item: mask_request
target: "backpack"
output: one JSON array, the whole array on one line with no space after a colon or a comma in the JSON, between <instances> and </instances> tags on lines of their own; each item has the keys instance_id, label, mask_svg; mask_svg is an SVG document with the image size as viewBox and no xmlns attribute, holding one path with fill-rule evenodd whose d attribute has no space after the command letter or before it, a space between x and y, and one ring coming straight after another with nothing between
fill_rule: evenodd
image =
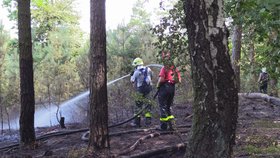
<instances>
[{"instance_id":1,"label":"backpack","mask_svg":"<svg viewBox=\"0 0 280 158\"><path fill-rule=\"evenodd\" d=\"M142 86L150 85L150 82L146 81L148 80L148 67L144 67L146 68L142 68L140 69L141 75L140 73L139 79L143 81L142 84Z\"/></svg>"},{"instance_id":2,"label":"backpack","mask_svg":"<svg viewBox=\"0 0 280 158\"><path fill-rule=\"evenodd\" d=\"M141 82L142 80L142 87L141 85L138 89L141 93L146 94L150 92L152 90L151 81L149 81L148 74L148 67L143 67L145 68L141 68L140 71L141 73L138 78Z\"/></svg>"}]
</instances>

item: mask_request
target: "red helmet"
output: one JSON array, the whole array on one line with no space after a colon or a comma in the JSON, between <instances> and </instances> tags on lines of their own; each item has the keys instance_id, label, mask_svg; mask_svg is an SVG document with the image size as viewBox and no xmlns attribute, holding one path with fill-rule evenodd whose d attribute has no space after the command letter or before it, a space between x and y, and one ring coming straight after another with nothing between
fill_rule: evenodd
<instances>
[{"instance_id":1,"label":"red helmet","mask_svg":"<svg viewBox=\"0 0 280 158\"><path fill-rule=\"evenodd\" d=\"M170 52L171 51L162 51L162 57L163 61L165 59L170 59L170 55L171 57Z\"/></svg>"}]
</instances>

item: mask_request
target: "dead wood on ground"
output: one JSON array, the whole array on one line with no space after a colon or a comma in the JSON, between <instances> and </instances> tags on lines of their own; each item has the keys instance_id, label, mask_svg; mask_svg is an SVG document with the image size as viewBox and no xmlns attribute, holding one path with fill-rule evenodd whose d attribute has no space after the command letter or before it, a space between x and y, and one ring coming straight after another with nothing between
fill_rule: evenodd
<instances>
[{"instance_id":1,"label":"dead wood on ground","mask_svg":"<svg viewBox=\"0 0 280 158\"><path fill-rule=\"evenodd\" d=\"M280 106L280 99L276 97L270 96L266 94L260 93L239 93L238 95L245 98L250 99L261 99L265 101L274 105Z\"/></svg>"}]
</instances>

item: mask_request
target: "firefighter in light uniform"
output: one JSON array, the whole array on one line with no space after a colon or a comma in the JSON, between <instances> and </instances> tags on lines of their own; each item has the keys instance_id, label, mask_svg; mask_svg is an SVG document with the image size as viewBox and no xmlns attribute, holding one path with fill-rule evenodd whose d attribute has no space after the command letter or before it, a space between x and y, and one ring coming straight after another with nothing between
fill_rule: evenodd
<instances>
[{"instance_id":1,"label":"firefighter in light uniform","mask_svg":"<svg viewBox=\"0 0 280 158\"><path fill-rule=\"evenodd\" d=\"M132 64L135 68L133 73L131 75L131 81L133 84L135 88L138 95L135 102L136 104L136 106L134 108L134 115L135 115L143 108L144 108L143 104L148 105L148 106L144 112L145 121L145 125L148 126L151 124L151 103L149 99L151 90L152 90L152 72L150 68L142 65L144 65L142 58L135 58ZM141 115L140 115L135 118L133 123L130 125L137 127L141 127Z\"/></svg>"}]
</instances>

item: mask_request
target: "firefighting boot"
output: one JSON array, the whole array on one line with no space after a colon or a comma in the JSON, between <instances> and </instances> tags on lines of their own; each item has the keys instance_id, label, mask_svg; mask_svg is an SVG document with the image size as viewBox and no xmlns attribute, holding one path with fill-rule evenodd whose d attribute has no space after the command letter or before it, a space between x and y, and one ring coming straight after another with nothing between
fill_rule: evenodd
<instances>
[{"instance_id":1,"label":"firefighting boot","mask_svg":"<svg viewBox=\"0 0 280 158\"><path fill-rule=\"evenodd\" d=\"M135 121L131 123L131 126L134 127L141 127L141 123L140 125L141 121L141 118L139 117L137 117L133 120Z\"/></svg>"},{"instance_id":2,"label":"firefighting boot","mask_svg":"<svg viewBox=\"0 0 280 158\"><path fill-rule=\"evenodd\" d=\"M141 127L141 117L137 117L135 120L136 121L135 124L136 122L136 127Z\"/></svg>"},{"instance_id":3,"label":"firefighting boot","mask_svg":"<svg viewBox=\"0 0 280 158\"><path fill-rule=\"evenodd\" d=\"M167 130L167 123L163 121L161 121L160 124L160 130L164 130L162 131Z\"/></svg>"},{"instance_id":4,"label":"firefighting boot","mask_svg":"<svg viewBox=\"0 0 280 158\"><path fill-rule=\"evenodd\" d=\"M167 128L168 130L173 131L174 131L172 124L172 121L168 121L167 124L168 127Z\"/></svg>"},{"instance_id":5,"label":"firefighting boot","mask_svg":"<svg viewBox=\"0 0 280 158\"><path fill-rule=\"evenodd\" d=\"M145 126L150 126L151 124L151 117L145 117Z\"/></svg>"},{"instance_id":6,"label":"firefighting boot","mask_svg":"<svg viewBox=\"0 0 280 158\"><path fill-rule=\"evenodd\" d=\"M141 118L140 117L136 117L132 123L130 125L133 127L141 127L140 121L141 123Z\"/></svg>"}]
</instances>

